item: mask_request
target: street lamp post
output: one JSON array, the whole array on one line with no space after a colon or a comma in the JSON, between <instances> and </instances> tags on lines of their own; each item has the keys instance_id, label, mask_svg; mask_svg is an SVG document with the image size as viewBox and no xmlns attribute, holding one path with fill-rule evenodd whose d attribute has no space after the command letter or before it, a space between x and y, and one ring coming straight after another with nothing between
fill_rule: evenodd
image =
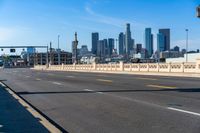
<instances>
[{"instance_id":1,"label":"street lamp post","mask_svg":"<svg viewBox=\"0 0 200 133\"><path fill-rule=\"evenodd\" d=\"M58 54L58 65L60 65L60 49L59 45L60 41L60 35L58 35L58 52L57 50Z\"/></svg>"},{"instance_id":2,"label":"street lamp post","mask_svg":"<svg viewBox=\"0 0 200 133\"><path fill-rule=\"evenodd\" d=\"M188 62L188 31L190 30L186 29L186 62Z\"/></svg>"}]
</instances>

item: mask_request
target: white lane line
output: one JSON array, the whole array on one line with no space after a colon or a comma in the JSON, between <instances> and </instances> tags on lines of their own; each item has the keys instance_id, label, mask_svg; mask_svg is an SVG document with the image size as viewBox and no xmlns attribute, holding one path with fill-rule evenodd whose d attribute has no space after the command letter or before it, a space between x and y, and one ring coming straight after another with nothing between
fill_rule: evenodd
<instances>
[{"instance_id":1,"label":"white lane line","mask_svg":"<svg viewBox=\"0 0 200 133\"><path fill-rule=\"evenodd\" d=\"M41 79L37 78L36 79L37 81L41 81Z\"/></svg>"},{"instance_id":2,"label":"white lane line","mask_svg":"<svg viewBox=\"0 0 200 133\"><path fill-rule=\"evenodd\" d=\"M84 89L84 91L93 92L95 92L94 90L86 89ZM102 92L96 92L98 94L105 94Z\"/></svg>"},{"instance_id":3,"label":"white lane line","mask_svg":"<svg viewBox=\"0 0 200 133\"><path fill-rule=\"evenodd\" d=\"M86 91L93 92L93 90L88 89L84 89L84 91Z\"/></svg>"},{"instance_id":4,"label":"white lane line","mask_svg":"<svg viewBox=\"0 0 200 133\"><path fill-rule=\"evenodd\" d=\"M25 76L26 78L30 78L30 76Z\"/></svg>"},{"instance_id":5,"label":"white lane line","mask_svg":"<svg viewBox=\"0 0 200 133\"><path fill-rule=\"evenodd\" d=\"M57 82L52 82L53 84L58 85L63 85L61 83Z\"/></svg>"},{"instance_id":6,"label":"white lane line","mask_svg":"<svg viewBox=\"0 0 200 133\"><path fill-rule=\"evenodd\" d=\"M193 112L185 110L175 108L171 107L167 107L167 109L180 112L189 114L197 116L200 116L200 113Z\"/></svg>"}]
</instances>

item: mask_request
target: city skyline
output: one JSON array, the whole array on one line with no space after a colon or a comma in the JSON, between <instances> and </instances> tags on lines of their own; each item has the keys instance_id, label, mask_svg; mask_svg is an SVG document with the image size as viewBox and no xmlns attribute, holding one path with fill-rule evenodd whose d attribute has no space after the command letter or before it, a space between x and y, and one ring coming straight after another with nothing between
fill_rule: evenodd
<instances>
[{"instance_id":1,"label":"city skyline","mask_svg":"<svg viewBox=\"0 0 200 133\"><path fill-rule=\"evenodd\" d=\"M71 41L73 41L74 36L74 32L78 32L80 45L88 45L89 50L91 50L91 32L99 32L99 38L113 38L117 39L120 32L125 32L125 23L131 23L132 38L134 38L136 43L141 43L145 48L144 39L144 30L149 27L152 28L152 32L154 35L154 50L157 46L156 36L158 32L158 29L166 28L170 28L171 32L171 47L178 46L185 49L185 35L186 37L185 29L189 28L189 50L200 49L198 36L200 36L200 27L199 29L200 21L195 16L195 8L199 1L194 0L190 1L186 0L181 1L181 6L179 0L171 1L162 1L162 2L154 0L150 2L146 0L143 0L139 2L134 0L132 1L128 0L123 2L109 0L97 1L99 0L69 1L65 1L61 0L57 2L52 2L46 1L40 2L31 0L28 2L24 0L20 3L15 0L11 1L6 1L2 0L0 3L1 20L0 25L0 45L20 45L24 44L33 45L47 45L51 40L53 44L53 47L57 48L57 36L60 35L60 47L65 50L71 51ZM172 13L174 9L167 12L159 9L170 7L168 6L177 7L176 12ZM121 12L115 13L121 4L126 5L126 9L122 8ZM135 9L131 9L131 5L137 5ZM151 12L147 12L147 10L151 10Z\"/></svg>"}]
</instances>

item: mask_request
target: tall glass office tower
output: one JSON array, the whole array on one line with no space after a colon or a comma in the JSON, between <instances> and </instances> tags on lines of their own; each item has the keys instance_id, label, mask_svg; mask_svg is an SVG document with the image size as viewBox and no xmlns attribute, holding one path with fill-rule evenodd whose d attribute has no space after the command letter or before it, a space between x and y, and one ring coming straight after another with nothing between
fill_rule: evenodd
<instances>
[{"instance_id":1,"label":"tall glass office tower","mask_svg":"<svg viewBox=\"0 0 200 133\"><path fill-rule=\"evenodd\" d=\"M151 31L151 28L146 28L145 31L145 47L147 51L146 57L148 58L152 56L153 52L153 35Z\"/></svg>"},{"instance_id":2,"label":"tall glass office tower","mask_svg":"<svg viewBox=\"0 0 200 133\"><path fill-rule=\"evenodd\" d=\"M159 29L159 33L163 35L164 35L164 51L169 51L170 49L170 29Z\"/></svg>"},{"instance_id":3,"label":"tall glass office tower","mask_svg":"<svg viewBox=\"0 0 200 133\"><path fill-rule=\"evenodd\" d=\"M131 47L133 47L130 45L134 45L132 43L131 32L130 28L130 24L128 24L130 23L126 24L126 28L125 39L125 44L126 50L125 51L128 57L130 56Z\"/></svg>"},{"instance_id":4,"label":"tall glass office tower","mask_svg":"<svg viewBox=\"0 0 200 133\"><path fill-rule=\"evenodd\" d=\"M165 50L165 37L162 33L158 33L157 36L157 48L158 52L166 51Z\"/></svg>"},{"instance_id":5,"label":"tall glass office tower","mask_svg":"<svg viewBox=\"0 0 200 133\"><path fill-rule=\"evenodd\" d=\"M97 33L92 33L92 53L96 55L97 55L97 47L99 39L99 33L95 32Z\"/></svg>"}]
</instances>

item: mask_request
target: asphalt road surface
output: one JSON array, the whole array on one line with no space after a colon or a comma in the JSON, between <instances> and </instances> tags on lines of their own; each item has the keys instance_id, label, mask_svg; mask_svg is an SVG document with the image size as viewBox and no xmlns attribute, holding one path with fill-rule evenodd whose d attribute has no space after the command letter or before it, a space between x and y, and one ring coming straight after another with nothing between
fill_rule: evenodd
<instances>
[{"instance_id":1,"label":"asphalt road surface","mask_svg":"<svg viewBox=\"0 0 200 133\"><path fill-rule=\"evenodd\" d=\"M27 69L0 69L0 79L6 79L5 83L17 93L42 112L49 118L62 127L69 133L200 133L200 79L196 78L167 77L155 76L128 75L118 74L94 73L68 72L39 71Z\"/></svg>"}]
</instances>

